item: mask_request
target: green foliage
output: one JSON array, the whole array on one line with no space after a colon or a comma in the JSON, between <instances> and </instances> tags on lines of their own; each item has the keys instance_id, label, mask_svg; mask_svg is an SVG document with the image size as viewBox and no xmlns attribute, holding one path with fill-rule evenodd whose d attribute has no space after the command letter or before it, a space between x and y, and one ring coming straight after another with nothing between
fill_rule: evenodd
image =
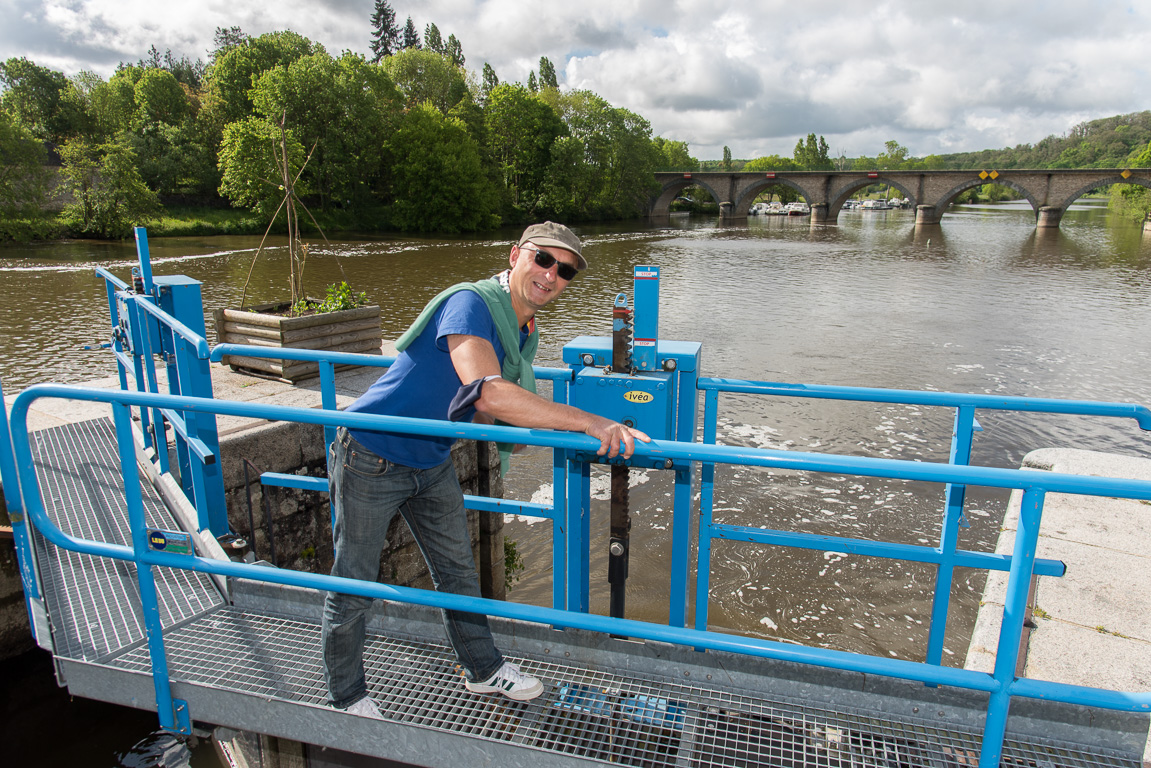
<instances>
[{"instance_id":1,"label":"green foliage","mask_svg":"<svg viewBox=\"0 0 1151 768\"><path fill-rule=\"evenodd\" d=\"M565 133L565 127L556 111L518 84L501 84L491 91L485 112L485 121L490 149L513 207L518 214L531 217L540 205L551 160L552 143Z\"/></svg>"},{"instance_id":2,"label":"green foliage","mask_svg":"<svg viewBox=\"0 0 1151 768\"><path fill-rule=\"evenodd\" d=\"M551 61L545 56L541 56L539 63L539 83L541 88L558 88L558 82L555 68Z\"/></svg>"},{"instance_id":3,"label":"green foliage","mask_svg":"<svg viewBox=\"0 0 1151 768\"><path fill-rule=\"evenodd\" d=\"M499 80L494 70L491 65L485 62L482 72L481 101L486 104L492 90L499 85Z\"/></svg>"},{"instance_id":4,"label":"green foliage","mask_svg":"<svg viewBox=\"0 0 1151 768\"><path fill-rule=\"evenodd\" d=\"M877 164L881 169L893 170L905 168L908 164L908 156L909 152L908 148L901 145L895 140L890 140L885 143L885 152L880 154L876 159Z\"/></svg>"},{"instance_id":5,"label":"green foliage","mask_svg":"<svg viewBox=\"0 0 1151 768\"><path fill-rule=\"evenodd\" d=\"M822 135L817 139L815 133L809 133L805 141L801 139L797 143L793 153L795 163L804 170L831 170L835 167L829 156L829 147L825 139Z\"/></svg>"},{"instance_id":6,"label":"green foliage","mask_svg":"<svg viewBox=\"0 0 1151 768\"><path fill-rule=\"evenodd\" d=\"M141 226L162 211L157 195L145 185L136 168L136 159L131 149L122 143L92 144L82 139L72 139L61 148L62 168L62 191L72 199L64 208L63 219L74 232L103 238L122 238L130 236L133 226Z\"/></svg>"},{"instance_id":7,"label":"green foliage","mask_svg":"<svg viewBox=\"0 0 1151 768\"><path fill-rule=\"evenodd\" d=\"M652 144L659 156L656 171L681 171L690 172L699 170L700 164L698 160L690 155L687 142L669 140L662 137L653 137Z\"/></svg>"},{"instance_id":8,"label":"green foliage","mask_svg":"<svg viewBox=\"0 0 1151 768\"><path fill-rule=\"evenodd\" d=\"M447 39L445 54L454 67L461 68L464 66L466 60L462 50L462 45L453 33Z\"/></svg>"},{"instance_id":9,"label":"green foliage","mask_svg":"<svg viewBox=\"0 0 1151 768\"><path fill-rule=\"evenodd\" d=\"M389 143L393 160L393 188L396 196L392 208L392 222L401 229L409 231L454 233L492 227L499 224L494 209L494 194L482 170L479 148L461 119L446 117L429 102L408 110Z\"/></svg>"},{"instance_id":10,"label":"green foliage","mask_svg":"<svg viewBox=\"0 0 1151 768\"><path fill-rule=\"evenodd\" d=\"M510 590L514 584L519 581L525 568L525 564L521 555L519 554L517 545L515 541L505 537L504 542L505 587Z\"/></svg>"},{"instance_id":11,"label":"green foliage","mask_svg":"<svg viewBox=\"0 0 1151 768\"><path fill-rule=\"evenodd\" d=\"M1124 218L1137 221L1151 216L1151 189L1140 185L1131 184L1113 186L1109 202L1109 208ZM1129 167L1138 168L1151 168L1151 141L1139 152L1132 152L1128 163Z\"/></svg>"},{"instance_id":12,"label":"green foliage","mask_svg":"<svg viewBox=\"0 0 1151 768\"><path fill-rule=\"evenodd\" d=\"M219 192L235 206L246 208L263 216L273 214L284 197L281 174L277 167L275 147L280 138L279 128L265 119L250 117L230 124L225 128L223 141L219 154L219 168L222 174ZM293 177L298 173L305 160L304 149L290 128L287 132L288 163ZM297 189L298 194L304 194L306 190Z\"/></svg>"},{"instance_id":13,"label":"green foliage","mask_svg":"<svg viewBox=\"0 0 1151 768\"><path fill-rule=\"evenodd\" d=\"M801 170L798 164L790 158L784 158L776 155L758 157L748 162L743 166L743 172L781 171Z\"/></svg>"},{"instance_id":14,"label":"green foliage","mask_svg":"<svg viewBox=\"0 0 1151 768\"><path fill-rule=\"evenodd\" d=\"M190 112L190 106L184 90L174 76L168 71L161 69L148 69L142 73L134 88L135 111L132 122L134 127L139 128L159 123L170 125L179 124Z\"/></svg>"},{"instance_id":15,"label":"green foliage","mask_svg":"<svg viewBox=\"0 0 1151 768\"><path fill-rule=\"evenodd\" d=\"M0 240L29 240L46 235L49 228L46 219L41 213L49 193L49 178L47 169L43 164L46 154L42 143L33 137L30 131L4 112L0 110Z\"/></svg>"},{"instance_id":16,"label":"green foliage","mask_svg":"<svg viewBox=\"0 0 1151 768\"><path fill-rule=\"evenodd\" d=\"M421 48L421 42L419 34L415 27L412 18L408 16L404 27L401 45L401 49L414 48Z\"/></svg>"},{"instance_id":17,"label":"green foliage","mask_svg":"<svg viewBox=\"0 0 1151 768\"><path fill-rule=\"evenodd\" d=\"M338 284L327 285L325 298L317 303L305 299L297 302L292 311L295 316L309 312L320 314L352 309L368 305L369 301L365 292L355 293L347 283L343 281Z\"/></svg>"},{"instance_id":18,"label":"green foliage","mask_svg":"<svg viewBox=\"0 0 1151 768\"><path fill-rule=\"evenodd\" d=\"M371 17L372 32L370 46L373 63L378 63L401 48L401 31L396 23L395 12L386 0L375 0L374 11Z\"/></svg>"},{"instance_id":19,"label":"green foliage","mask_svg":"<svg viewBox=\"0 0 1151 768\"><path fill-rule=\"evenodd\" d=\"M72 83L62 73L45 68L22 57L9 59L0 64L0 82L3 86L0 107L39 139L59 143L82 132L86 127L82 102Z\"/></svg>"},{"instance_id":20,"label":"green foliage","mask_svg":"<svg viewBox=\"0 0 1151 768\"><path fill-rule=\"evenodd\" d=\"M447 53L446 45L442 39L441 34L436 24L430 23L425 27L424 38L424 48L430 52L443 55Z\"/></svg>"},{"instance_id":21,"label":"green foliage","mask_svg":"<svg viewBox=\"0 0 1151 768\"><path fill-rule=\"evenodd\" d=\"M429 50L410 48L388 57L382 64L383 69L395 84L403 98L405 107L410 109L427 101L445 114L469 93L467 80L462 69L454 65L446 55Z\"/></svg>"},{"instance_id":22,"label":"green foliage","mask_svg":"<svg viewBox=\"0 0 1151 768\"><path fill-rule=\"evenodd\" d=\"M313 153L307 172L307 188L319 195L322 208L365 205L383 195L384 165L384 146L398 115L400 96L384 68L369 63L360 55L348 52L335 60L322 51L273 68L260 77L252 92L256 111L270 123L286 121L298 141ZM422 52L411 49L391 57L386 61Z\"/></svg>"},{"instance_id":23,"label":"green foliage","mask_svg":"<svg viewBox=\"0 0 1151 768\"><path fill-rule=\"evenodd\" d=\"M210 108L217 113L222 125L251 116L253 109L251 93L260 75L279 65L287 65L299 59L324 50L322 46L290 31L270 32L255 38L245 38L218 56L209 68L205 78Z\"/></svg>"}]
</instances>

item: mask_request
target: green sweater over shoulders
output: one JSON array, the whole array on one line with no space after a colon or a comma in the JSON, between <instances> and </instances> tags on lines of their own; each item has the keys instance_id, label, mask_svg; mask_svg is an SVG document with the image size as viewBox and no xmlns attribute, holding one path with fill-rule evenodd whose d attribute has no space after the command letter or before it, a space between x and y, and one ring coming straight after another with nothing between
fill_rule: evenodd
<instances>
[{"instance_id":1,"label":"green sweater over shoulders","mask_svg":"<svg viewBox=\"0 0 1151 768\"><path fill-rule=\"evenodd\" d=\"M460 283L447 288L431 300L412 324L396 342L397 351L403 352L422 332L445 300L459 291L468 290L477 293L485 302L496 326L497 334L504 351L504 358L501 370L501 377L519 385L532 393L536 392L535 376L532 368L539 341L538 329L533 327L522 347L520 345L520 327L509 295L495 278L468 283ZM501 474L506 474L513 445L499 442L498 447L501 461Z\"/></svg>"}]
</instances>

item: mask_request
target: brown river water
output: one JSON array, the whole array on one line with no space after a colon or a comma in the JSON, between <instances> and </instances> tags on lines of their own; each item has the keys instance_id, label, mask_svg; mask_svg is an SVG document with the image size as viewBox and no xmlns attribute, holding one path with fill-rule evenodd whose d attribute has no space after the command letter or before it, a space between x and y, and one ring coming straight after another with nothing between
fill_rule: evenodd
<instances>
[{"instance_id":1,"label":"brown river water","mask_svg":"<svg viewBox=\"0 0 1151 768\"><path fill-rule=\"evenodd\" d=\"M591 267L540 315L541 349L536 364L559 366L562 344L579 335L610 335L613 297L632 292L632 267L646 263L661 267L660 339L702 342L702 375L757 380L1151 403L1151 234L1114 219L1095 201L1083 201L1067 213L1059 230L1035 230L1032 211L1018 204L953 208L938 227L915 229L912 211L842 212L837 226L811 228L805 218L757 217L730 226L708 218L674 217L666 223L577 227ZM926 645L933 573L925 566L837 553L805 552L718 541L712 556L710 628L806 644L922 661ZM126 280L135 254L132 245L77 242L0 249L0 282L8 298L0 309L0 377L7 395L35 382L83 382L115 372L109 352L81 349L109 339L104 287L91 270L103 265ZM924 545L938 544L943 489L927 484L730 466L717 472L716 521ZM726 444L930 461L948 459L953 412L946 409L721 396L719 440ZM305 282L313 296L342 276L382 306L383 337L398 337L425 302L447 285L500 271L516 232L475 239L403 238L344 239L312 246ZM1151 438L1130 421L980 412L973 462L1012 468L1032 449L1065 446L1151 456ZM632 470L633 529L627 617L666 622L673 477L658 470ZM154 273L185 274L202 282L206 309L238 302L259 238L211 237L151 241ZM508 599L548 606L551 598L550 524L509 518L506 529L527 566ZM944 664L962 665L983 584L983 573L960 570L954 585ZM1006 502L1005 492L969 488L961 548L993 548ZM607 473L593 472L592 611L607 613ZM541 448L515 458L506 483L509 498L551 501L550 456ZM287 270L283 249L272 249L255 264L249 303L284 299ZM145 734L125 735L124 750Z\"/></svg>"}]
</instances>

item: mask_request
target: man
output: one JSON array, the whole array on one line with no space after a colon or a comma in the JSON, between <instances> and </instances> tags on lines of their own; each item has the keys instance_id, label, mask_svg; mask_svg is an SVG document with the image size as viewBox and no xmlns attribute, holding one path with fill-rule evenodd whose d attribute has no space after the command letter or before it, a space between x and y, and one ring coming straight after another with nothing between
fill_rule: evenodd
<instances>
[{"instance_id":1,"label":"man","mask_svg":"<svg viewBox=\"0 0 1151 768\"><path fill-rule=\"evenodd\" d=\"M563 225L547 222L528 227L509 254L510 268L492 278L451 287L432 300L397 344L398 360L348 411L436 419L500 421L516 426L584 432L600 440L599 455L630 457L636 440L649 441L648 435L619 423L535 395L531 367L538 341L534 314L556 298L587 263L579 239ZM479 597L480 592L467 530L463 498L449 453L453 440L340 428L329 452L329 481L335 520L335 560L331 575L375 581L389 524L397 511L405 518L427 563L437 590ZM331 705L364 716L380 716L377 706L367 694L362 656L369 599L329 592L325 603L322 631L323 658ZM494 645L486 615L444 610L447 636L465 673L465 687L476 693L499 693L518 701L530 700L544 691L541 682L505 660ZM506 469L506 447L501 447L502 465Z\"/></svg>"}]
</instances>

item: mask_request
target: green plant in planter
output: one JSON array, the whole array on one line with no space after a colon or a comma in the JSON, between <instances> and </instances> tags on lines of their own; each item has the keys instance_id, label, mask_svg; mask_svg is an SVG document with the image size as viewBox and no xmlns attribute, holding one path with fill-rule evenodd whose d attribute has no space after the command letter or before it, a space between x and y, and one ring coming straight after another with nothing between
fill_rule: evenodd
<instances>
[{"instance_id":1,"label":"green plant in planter","mask_svg":"<svg viewBox=\"0 0 1151 768\"><path fill-rule=\"evenodd\" d=\"M293 314L302 314L310 312L320 314L352 309L368 305L369 301L365 292L354 293L346 281L342 281L338 284L331 284L327 286L325 298L321 301L304 299L297 302L292 307Z\"/></svg>"}]
</instances>

